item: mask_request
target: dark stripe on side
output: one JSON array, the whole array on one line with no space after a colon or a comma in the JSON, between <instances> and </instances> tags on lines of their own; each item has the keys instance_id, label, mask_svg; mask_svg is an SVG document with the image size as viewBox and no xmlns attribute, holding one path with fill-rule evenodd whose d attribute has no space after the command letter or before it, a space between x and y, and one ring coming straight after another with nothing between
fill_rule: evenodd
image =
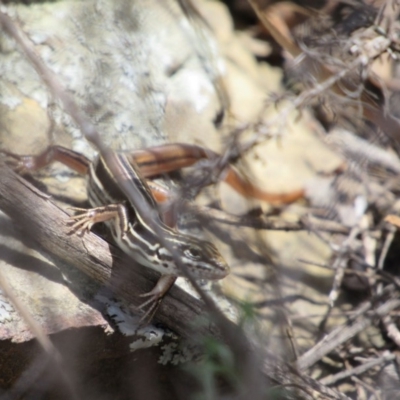
<instances>
[{"instance_id":1,"label":"dark stripe on side","mask_svg":"<svg viewBox=\"0 0 400 400\"><path fill-rule=\"evenodd\" d=\"M142 177L139 171L139 167L135 164L129 161L126 156L122 154L118 154L118 160L121 172L121 176L120 177L128 182L132 185L134 185L138 188L144 199L151 207L157 209L157 204L146 182Z\"/></svg>"},{"instance_id":2,"label":"dark stripe on side","mask_svg":"<svg viewBox=\"0 0 400 400\"><path fill-rule=\"evenodd\" d=\"M94 169L95 175L102 186L102 190L104 190L107 194L113 198L115 203L123 202L126 201L126 196L120 188L117 181L115 179L102 158L98 156L98 159L94 163Z\"/></svg>"},{"instance_id":3,"label":"dark stripe on side","mask_svg":"<svg viewBox=\"0 0 400 400\"><path fill-rule=\"evenodd\" d=\"M95 172L93 165L89 168L89 177L87 187L88 197L91 204L94 207L102 206L110 204L114 204L119 203L112 194L105 191L101 181L98 178Z\"/></svg>"}]
</instances>

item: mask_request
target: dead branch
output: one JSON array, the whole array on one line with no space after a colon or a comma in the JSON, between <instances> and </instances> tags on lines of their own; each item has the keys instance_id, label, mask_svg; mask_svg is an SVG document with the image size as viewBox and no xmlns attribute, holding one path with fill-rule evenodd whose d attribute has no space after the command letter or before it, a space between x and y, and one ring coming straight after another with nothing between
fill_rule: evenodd
<instances>
[{"instance_id":1,"label":"dead branch","mask_svg":"<svg viewBox=\"0 0 400 400\"><path fill-rule=\"evenodd\" d=\"M316 398L315 393L316 391L321 395L323 399L340 400L350 400L350 398L344 394L334 389L328 387L297 369L287 366L282 366L265 362L264 369L264 373L272 379L279 382L284 387L286 386L291 387L293 386L298 387L298 393L301 394L302 398L309 400L313 400Z\"/></svg>"},{"instance_id":2,"label":"dead branch","mask_svg":"<svg viewBox=\"0 0 400 400\"><path fill-rule=\"evenodd\" d=\"M353 320L352 323L343 325L337 328L329 334L312 348L302 355L296 362L297 367L301 370L308 368L314 364L327 354L371 325L375 317L383 317L396 308L400 307L400 300L398 299L390 299L381 305L371 314L367 316L367 311L371 309L373 303L369 302L361 306L357 314L358 318Z\"/></svg>"},{"instance_id":3,"label":"dead branch","mask_svg":"<svg viewBox=\"0 0 400 400\"><path fill-rule=\"evenodd\" d=\"M331 385L335 383L340 380L344 379L351 376L360 375L370 369L382 364L384 364L395 359L396 357L393 353L385 352L382 356L375 359L367 362L357 367L344 371L338 373L324 378L320 380L320 383L327 385Z\"/></svg>"}]
</instances>

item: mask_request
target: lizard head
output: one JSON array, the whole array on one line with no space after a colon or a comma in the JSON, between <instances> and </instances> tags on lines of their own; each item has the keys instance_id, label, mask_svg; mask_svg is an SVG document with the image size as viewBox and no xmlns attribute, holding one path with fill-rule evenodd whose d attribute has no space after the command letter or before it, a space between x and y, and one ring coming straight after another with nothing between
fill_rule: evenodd
<instances>
[{"instance_id":1,"label":"lizard head","mask_svg":"<svg viewBox=\"0 0 400 400\"><path fill-rule=\"evenodd\" d=\"M210 242L185 235L185 240L173 244L173 248L180 259L184 267L187 268L194 277L200 279L216 280L221 279L227 276L230 270L230 269L226 262L214 244Z\"/></svg>"}]
</instances>

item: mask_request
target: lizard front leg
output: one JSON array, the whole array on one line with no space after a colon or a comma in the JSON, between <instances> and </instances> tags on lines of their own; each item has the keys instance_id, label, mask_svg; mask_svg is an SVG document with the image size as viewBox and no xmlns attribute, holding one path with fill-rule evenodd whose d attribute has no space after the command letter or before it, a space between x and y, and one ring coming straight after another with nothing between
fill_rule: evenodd
<instances>
[{"instance_id":1,"label":"lizard front leg","mask_svg":"<svg viewBox=\"0 0 400 400\"><path fill-rule=\"evenodd\" d=\"M157 282L153 289L149 292L140 295L140 297L150 297L139 306L134 308L137 310L142 310L146 307L150 305L150 306L141 317L139 324L150 322L157 310L160 305L163 298L174 284L178 276L172 275L162 275Z\"/></svg>"},{"instance_id":2,"label":"lizard front leg","mask_svg":"<svg viewBox=\"0 0 400 400\"><path fill-rule=\"evenodd\" d=\"M114 224L119 238L122 238L123 234L128 231L129 222L128 221L128 213L124 205L120 204L111 204L106 206L102 206L90 209L70 207L71 210L78 211L77 215L70 217L69 221L69 225L71 225L71 229L70 233L76 232L80 235L82 235L90 230L94 224L101 222L106 222L114 219Z\"/></svg>"}]
</instances>

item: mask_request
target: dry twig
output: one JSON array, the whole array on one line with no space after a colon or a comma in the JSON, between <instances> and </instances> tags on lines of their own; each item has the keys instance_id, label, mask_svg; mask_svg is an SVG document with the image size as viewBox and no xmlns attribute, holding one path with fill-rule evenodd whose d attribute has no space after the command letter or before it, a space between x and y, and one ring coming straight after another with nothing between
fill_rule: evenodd
<instances>
[{"instance_id":1,"label":"dry twig","mask_svg":"<svg viewBox=\"0 0 400 400\"><path fill-rule=\"evenodd\" d=\"M355 317L348 323L337 328L327 335L318 343L304 354L297 360L296 365L300 370L307 369L333 350L365 329L373 323L373 319L377 317L383 317L400 306L400 301L397 297L393 299L390 299L381 305L369 315L367 313L373 306L372 302L368 302L364 304L358 309ZM385 289L389 292L389 287Z\"/></svg>"}]
</instances>

